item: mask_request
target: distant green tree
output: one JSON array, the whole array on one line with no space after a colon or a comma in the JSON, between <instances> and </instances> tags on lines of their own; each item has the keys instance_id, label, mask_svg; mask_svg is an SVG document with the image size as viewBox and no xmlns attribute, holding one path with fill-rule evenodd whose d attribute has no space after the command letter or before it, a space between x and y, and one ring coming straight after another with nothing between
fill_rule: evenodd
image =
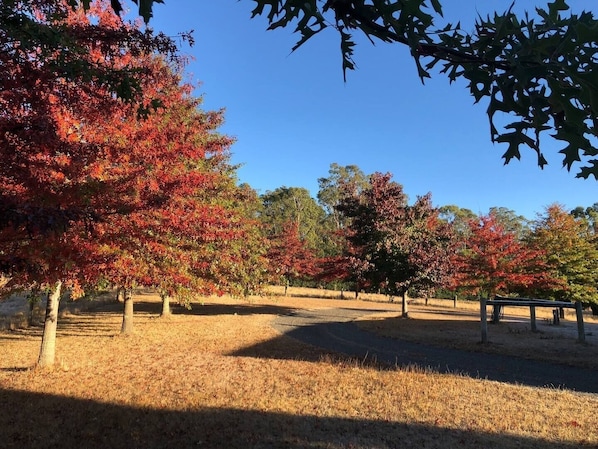
<instances>
[{"instance_id":1,"label":"distant green tree","mask_svg":"<svg viewBox=\"0 0 598 449\"><path fill-rule=\"evenodd\" d=\"M469 209L460 207L455 205L447 205L439 207L439 218L452 225L454 231L461 240L466 240L470 233L469 221L476 218L478 216Z\"/></svg>"},{"instance_id":2,"label":"distant green tree","mask_svg":"<svg viewBox=\"0 0 598 449\"><path fill-rule=\"evenodd\" d=\"M268 236L281 235L290 223L296 225L299 239L305 242L307 247L319 255L323 246L322 232L325 218L325 212L311 196L308 190L304 188L283 186L261 195L262 208L259 214L260 221L264 224L265 230Z\"/></svg>"},{"instance_id":3,"label":"distant green tree","mask_svg":"<svg viewBox=\"0 0 598 449\"><path fill-rule=\"evenodd\" d=\"M329 171L329 177L318 178L319 189L317 197L320 204L326 213L322 235L323 239L323 254L327 260L321 261L324 267L323 278L345 279L346 277L339 268L343 266L341 261L346 245L346 230L349 220L338 208L342 198L349 194L358 195L369 186L369 177L356 165L342 166L336 163L331 163Z\"/></svg>"},{"instance_id":4,"label":"distant green tree","mask_svg":"<svg viewBox=\"0 0 598 449\"><path fill-rule=\"evenodd\" d=\"M523 239L530 231L530 222L526 217L519 215L514 211L505 207L491 207L489 210L489 214L493 216L497 222L501 224L504 230L515 235L519 239Z\"/></svg>"},{"instance_id":5,"label":"distant green tree","mask_svg":"<svg viewBox=\"0 0 598 449\"><path fill-rule=\"evenodd\" d=\"M317 195L318 201L334 224L334 228L338 230L343 229L346 225L347 220L336 207L340 204L342 198L347 195L347 190L354 194L358 194L369 186L368 177L358 166L354 165L341 166L336 163L331 163L329 170L329 176L318 179L319 190Z\"/></svg>"},{"instance_id":6,"label":"distant green tree","mask_svg":"<svg viewBox=\"0 0 598 449\"><path fill-rule=\"evenodd\" d=\"M238 229L238 237L234 239L228 238L215 240L213 243L215 251L225 257L218 257L214 265L217 280L227 292L238 297L247 297L251 295L260 294L269 280L269 261L267 257L269 242L259 218L259 214L262 208L262 203L256 191L244 182L235 189L231 189L231 194L226 196L219 192L215 197L215 201L225 201L228 207L236 212L237 216L235 222Z\"/></svg>"},{"instance_id":7,"label":"distant green tree","mask_svg":"<svg viewBox=\"0 0 598 449\"><path fill-rule=\"evenodd\" d=\"M587 225L593 234L598 234L598 203L594 203L593 205L586 208L579 206L572 210L571 214L574 218L583 220Z\"/></svg>"},{"instance_id":8,"label":"distant green tree","mask_svg":"<svg viewBox=\"0 0 598 449\"><path fill-rule=\"evenodd\" d=\"M534 223L530 241L532 245L545 251L549 268L555 277L561 280L561 284L557 287L542 290L539 292L553 299L562 300L580 301L591 306L594 314L598 314L598 250L596 238L582 219L577 219L558 204L554 204L547 207L544 214L540 215Z\"/></svg>"}]
</instances>

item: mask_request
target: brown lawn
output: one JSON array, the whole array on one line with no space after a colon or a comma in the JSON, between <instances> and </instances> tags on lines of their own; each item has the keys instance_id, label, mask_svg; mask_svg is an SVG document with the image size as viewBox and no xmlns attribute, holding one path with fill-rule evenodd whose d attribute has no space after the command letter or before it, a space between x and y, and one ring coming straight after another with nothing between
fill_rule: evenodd
<instances>
[{"instance_id":1,"label":"brown lawn","mask_svg":"<svg viewBox=\"0 0 598 449\"><path fill-rule=\"evenodd\" d=\"M109 304L87 311L66 314L60 319L56 367L52 370L32 370L39 349L41 329L37 328L0 332L0 400L4 409L0 417L0 446L4 448L110 447L115 448L215 447L230 448L390 448L401 447L436 448L556 448L596 447L598 443L598 396L550 389L538 389L426 372L379 369L349 359L330 355L278 334L268 325L274 316L294 308L335 307L342 306L379 309L382 303L273 297L255 298L249 303L229 298L211 298L187 311L178 308L170 319L158 319L159 299L151 294L137 295L135 334L126 337L120 336L120 305ZM424 306L419 319L414 306L412 320L401 320L401 324L438 329ZM364 320L381 331L393 319ZM263 349L253 352L251 357L237 355L250 347ZM489 328L490 336L497 341L495 326ZM543 341L552 344L557 338ZM518 338L527 336L511 332Z\"/></svg>"}]
</instances>

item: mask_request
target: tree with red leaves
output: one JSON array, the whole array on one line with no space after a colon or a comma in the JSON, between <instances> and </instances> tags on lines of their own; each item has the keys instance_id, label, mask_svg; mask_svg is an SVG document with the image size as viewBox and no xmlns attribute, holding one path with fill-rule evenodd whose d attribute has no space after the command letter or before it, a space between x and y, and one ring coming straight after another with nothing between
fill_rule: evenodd
<instances>
[{"instance_id":1,"label":"tree with red leaves","mask_svg":"<svg viewBox=\"0 0 598 449\"><path fill-rule=\"evenodd\" d=\"M545 251L539 248L533 248L517 238L515 233L507 231L504 226L493 213L470 221L470 235L465 249L455 256L454 261L457 272L454 282L472 293L491 296L498 294L521 294L554 283L554 279L550 276L548 268L545 262Z\"/></svg>"},{"instance_id":2,"label":"tree with red leaves","mask_svg":"<svg viewBox=\"0 0 598 449\"><path fill-rule=\"evenodd\" d=\"M6 60L11 76L22 84L11 91L2 91L2 100L9 108L0 117L0 150L6 163L0 169L2 207L7 213L0 229L0 257L2 272L10 277L10 285L23 288L45 284L53 289L48 304L39 365L53 364L58 304L61 288L70 284L72 294L80 294L82 287L106 279L126 288L123 331L130 331L131 287L135 285L154 286L166 297L184 292L217 293L238 289L227 277L227 273L246 262L237 244L253 233L251 220L237 207L246 195L236 185L235 169L230 165L228 152L232 140L215 132L222 121L222 112L201 112L199 99L191 97L192 85L180 85L182 68L155 54L139 52L133 46L112 48L112 42L102 42L100 33L98 42L88 48L90 59L96 64L105 64L134 71L142 82L142 96L128 103L118 100L112 91L95 80L58 78L45 59L32 63L33 76ZM100 27L127 27L101 3L91 9L94 19L67 9L68 14L59 18L79 30L94 22ZM141 118L140 111L151 112Z\"/></svg>"},{"instance_id":3,"label":"tree with red leaves","mask_svg":"<svg viewBox=\"0 0 598 449\"><path fill-rule=\"evenodd\" d=\"M451 269L450 257L454 249L454 239L451 227L439 218L439 211L432 206L430 194L419 197L413 205L408 205L406 196L401 185L392 181L390 174L375 173L370 178L370 186L358 195L349 196L343 199L338 207L344 215L350 219L348 238L352 252L350 259L355 277L366 280L372 287L382 290L390 296L401 296L403 304L403 317L409 316L406 298L407 291L411 288L426 292L442 285L448 277Z\"/></svg>"},{"instance_id":4,"label":"tree with red leaves","mask_svg":"<svg viewBox=\"0 0 598 449\"><path fill-rule=\"evenodd\" d=\"M2 108L0 115L0 186L0 271L9 278L8 288L48 287L50 291L39 365L51 365L54 360L54 344L59 300L62 286L69 286L73 296L81 295L81 285L94 281L93 274L87 267L102 265L90 256L89 239L95 224L114 210L99 207L93 198L98 190L90 169L105 153L95 141L83 138L84 128L118 113L124 104L115 94L132 72L142 76L143 70L130 68L131 55L154 51L162 45L150 35L125 24L103 5L94 5L90 12L94 19L74 11L61 0L38 0L33 2L11 1L0 4L0 15L5 26L0 31L0 66L0 101ZM61 30L50 40L46 39L50 30ZM43 46L38 39L47 36Z\"/></svg>"},{"instance_id":5,"label":"tree with red leaves","mask_svg":"<svg viewBox=\"0 0 598 449\"><path fill-rule=\"evenodd\" d=\"M136 120L134 105L127 107L100 123L100 131L91 125L90 136L109 151L92 169L104 195L96 197L104 209L111 201L114 213L109 220L97 224L98 252L108 261L102 272L103 277L125 290L125 309L122 332L132 332L132 288L137 285L157 287L164 299L191 291L201 294L222 293L227 287L216 280L213 265L227 256L220 243L239 239L243 229L241 220L230 206L236 191L234 172L228 161L228 152L232 140L215 132L222 121L222 112L204 112L200 110L200 100L191 96L192 85L180 85L180 74L158 57L149 57L141 62L152 74L143 88L144 95L159 99L162 106L142 120ZM119 208L127 213L118 213Z\"/></svg>"},{"instance_id":6,"label":"tree with red leaves","mask_svg":"<svg viewBox=\"0 0 598 449\"><path fill-rule=\"evenodd\" d=\"M307 245L306 241L300 238L298 226L296 222L289 221L284 224L279 232L269 238L270 245L267 254L271 276L281 278L285 286L285 297L286 295L288 286L292 280L312 276L315 274L315 269L316 259L314 253Z\"/></svg>"}]
</instances>

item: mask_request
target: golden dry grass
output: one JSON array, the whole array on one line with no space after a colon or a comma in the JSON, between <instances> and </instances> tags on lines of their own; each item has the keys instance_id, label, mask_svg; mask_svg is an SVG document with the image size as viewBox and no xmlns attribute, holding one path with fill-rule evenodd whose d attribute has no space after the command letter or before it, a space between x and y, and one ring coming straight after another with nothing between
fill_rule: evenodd
<instances>
[{"instance_id":1,"label":"golden dry grass","mask_svg":"<svg viewBox=\"0 0 598 449\"><path fill-rule=\"evenodd\" d=\"M64 315L59 325L57 365L53 370L29 369L35 362L40 341L40 329L0 333L0 398L4 411L0 416L0 446L5 447L83 447L144 448L185 447L390 448L394 447L459 448L501 447L510 448L597 447L598 396L594 395L508 385L456 376L414 371L384 370L362 365L357 361L331 356L276 333L269 325L274 315L294 308L346 306L368 308L376 303L275 297L254 299L248 304L230 298L210 299L188 312L177 314L168 319L158 319L159 299L147 294L138 297L135 334L125 337L118 335L120 320L118 305L107 305L97 310ZM251 356L238 355L253 347Z\"/></svg>"}]
</instances>

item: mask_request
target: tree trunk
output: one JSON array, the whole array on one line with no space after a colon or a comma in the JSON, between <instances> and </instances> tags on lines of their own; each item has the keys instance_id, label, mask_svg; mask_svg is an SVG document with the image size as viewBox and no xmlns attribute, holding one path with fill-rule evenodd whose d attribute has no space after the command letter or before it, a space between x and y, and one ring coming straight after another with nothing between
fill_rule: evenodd
<instances>
[{"instance_id":1,"label":"tree trunk","mask_svg":"<svg viewBox=\"0 0 598 449\"><path fill-rule=\"evenodd\" d=\"M28 327L32 327L33 325L33 323L35 303L32 298L29 298L28 305Z\"/></svg>"},{"instance_id":2,"label":"tree trunk","mask_svg":"<svg viewBox=\"0 0 598 449\"><path fill-rule=\"evenodd\" d=\"M44 367L53 366L55 359L56 336L58 313L62 281L58 281L54 286L54 290L48 296L41 347L37 364L38 367Z\"/></svg>"},{"instance_id":3,"label":"tree trunk","mask_svg":"<svg viewBox=\"0 0 598 449\"><path fill-rule=\"evenodd\" d=\"M121 334L131 334L133 331L133 314L134 306L133 302L132 289L126 288L128 289L124 289L124 296L123 319L121 329Z\"/></svg>"},{"instance_id":4,"label":"tree trunk","mask_svg":"<svg viewBox=\"0 0 598 449\"><path fill-rule=\"evenodd\" d=\"M163 317L168 317L171 315L170 300L170 296L166 294L162 294L164 295L161 295L162 303L162 311L160 316Z\"/></svg>"},{"instance_id":5,"label":"tree trunk","mask_svg":"<svg viewBox=\"0 0 598 449\"><path fill-rule=\"evenodd\" d=\"M124 290L126 290L122 287L118 287L116 291L116 296L115 301L119 303L124 302Z\"/></svg>"},{"instance_id":6,"label":"tree trunk","mask_svg":"<svg viewBox=\"0 0 598 449\"><path fill-rule=\"evenodd\" d=\"M403 292L402 293L402 317L404 318L408 318L408 309L407 296L407 292L405 291Z\"/></svg>"}]
</instances>

